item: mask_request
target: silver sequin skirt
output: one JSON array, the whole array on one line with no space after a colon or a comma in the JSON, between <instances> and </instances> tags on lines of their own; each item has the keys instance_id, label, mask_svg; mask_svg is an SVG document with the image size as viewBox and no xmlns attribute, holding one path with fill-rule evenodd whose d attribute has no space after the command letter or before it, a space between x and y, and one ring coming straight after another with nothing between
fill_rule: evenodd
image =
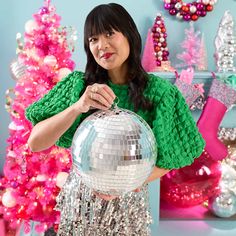
<instances>
[{"instance_id":1,"label":"silver sequin skirt","mask_svg":"<svg viewBox=\"0 0 236 236\"><path fill-rule=\"evenodd\" d=\"M92 190L84 185L78 172L74 168L68 177L66 182L57 198L56 210L60 211L61 215L60 225L58 231L58 236L150 236L150 225L152 220L149 209L149 201L147 185L142 188L140 192L131 192L110 201L103 200L95 195Z\"/></svg>"}]
</instances>

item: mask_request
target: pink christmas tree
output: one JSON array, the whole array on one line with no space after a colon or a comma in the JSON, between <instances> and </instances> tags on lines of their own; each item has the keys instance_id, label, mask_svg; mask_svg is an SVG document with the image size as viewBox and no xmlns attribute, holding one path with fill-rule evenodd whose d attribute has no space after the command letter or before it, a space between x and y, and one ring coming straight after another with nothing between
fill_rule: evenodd
<instances>
[{"instance_id":1,"label":"pink christmas tree","mask_svg":"<svg viewBox=\"0 0 236 236\"><path fill-rule=\"evenodd\" d=\"M164 20L160 13L158 13L155 19L155 21L151 29L148 30L148 32L146 42L144 49L142 60L142 64L144 69L149 72L154 71L174 71L174 70L171 66L169 59L168 61L169 52L167 46L167 39L166 41L167 35Z\"/></svg>"},{"instance_id":2,"label":"pink christmas tree","mask_svg":"<svg viewBox=\"0 0 236 236\"><path fill-rule=\"evenodd\" d=\"M21 42L20 34L17 34L17 38L18 46L17 50L18 58L11 65L11 70L13 78L17 80L16 85L13 91L15 98L11 99L9 93L8 97L7 108L10 114L12 120L9 126L9 134L6 161L4 167L4 177L1 179L0 186L3 189L0 208L0 214L3 214L4 218L10 222L11 227L16 228L24 219L26 232L29 231L28 223L30 219L42 223L37 225L37 232L44 231L59 221L59 213L54 211L55 199L68 174L67 173L71 166L71 158L69 150L62 149L58 147L54 146L45 151L33 153L29 150L27 143L32 127L31 123L26 119L24 113L26 108L45 94L63 77L64 77L74 69L75 64L71 59L71 52L76 35L74 31L60 27L60 17L55 12L55 7L47 0L37 13L33 15L33 19L26 22L25 29L24 42Z\"/></svg>"},{"instance_id":3,"label":"pink christmas tree","mask_svg":"<svg viewBox=\"0 0 236 236\"><path fill-rule=\"evenodd\" d=\"M201 41L199 37L200 32L199 31L195 32L194 27L192 23L190 23L190 27L189 29L185 29L185 38L183 42L181 43L181 47L182 47L184 51L182 53L178 54L177 53L177 58L183 61L182 62L182 63L176 66L179 67L195 67L198 63L200 59L200 55L201 56L199 52L200 46Z\"/></svg>"}]
</instances>

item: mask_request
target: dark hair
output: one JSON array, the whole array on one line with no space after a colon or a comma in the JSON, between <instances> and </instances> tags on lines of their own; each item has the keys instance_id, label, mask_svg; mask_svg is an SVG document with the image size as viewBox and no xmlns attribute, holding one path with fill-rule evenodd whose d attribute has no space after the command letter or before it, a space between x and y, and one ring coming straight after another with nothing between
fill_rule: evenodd
<instances>
[{"instance_id":1,"label":"dark hair","mask_svg":"<svg viewBox=\"0 0 236 236\"><path fill-rule=\"evenodd\" d=\"M132 18L129 14L121 5L113 3L97 5L88 15L85 22L84 29L84 48L87 55L87 62L85 70L85 75L86 85L90 85L94 83L107 83L108 79L109 79L107 71L99 65L96 62L89 48L89 38L94 35L97 35L112 31L112 29L122 33L127 39L129 43L130 49L130 53L128 59L127 59L129 71L128 72L129 92L129 96L130 100L134 105L134 110L136 111L140 108L146 110L150 110L152 106L151 102L146 98L144 97L143 92L147 84L148 79L148 75L144 70L141 64L141 58L140 58L142 47L141 37L134 22Z\"/></svg>"}]
</instances>

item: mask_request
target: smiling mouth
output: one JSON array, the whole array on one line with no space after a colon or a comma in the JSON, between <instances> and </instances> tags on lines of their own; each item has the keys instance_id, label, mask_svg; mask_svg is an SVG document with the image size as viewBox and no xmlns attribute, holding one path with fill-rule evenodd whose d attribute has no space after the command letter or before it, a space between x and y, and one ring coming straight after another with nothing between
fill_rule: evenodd
<instances>
[{"instance_id":1,"label":"smiling mouth","mask_svg":"<svg viewBox=\"0 0 236 236\"><path fill-rule=\"evenodd\" d=\"M114 54L112 53L107 53L103 54L101 58L108 59Z\"/></svg>"}]
</instances>

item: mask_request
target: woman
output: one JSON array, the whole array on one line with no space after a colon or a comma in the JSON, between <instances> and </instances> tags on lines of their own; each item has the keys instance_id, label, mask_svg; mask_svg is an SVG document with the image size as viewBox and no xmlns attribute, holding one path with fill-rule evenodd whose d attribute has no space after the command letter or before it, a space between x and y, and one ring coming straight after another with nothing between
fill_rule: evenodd
<instances>
[{"instance_id":1,"label":"woman","mask_svg":"<svg viewBox=\"0 0 236 236\"><path fill-rule=\"evenodd\" d=\"M141 38L133 19L123 7L114 3L98 5L89 14L86 19L84 29L84 46L87 56L87 62L85 73L75 71L60 82L46 95L40 100L29 107L26 112L27 118L35 125L28 140L29 147L34 151L40 151L46 149L55 144L66 148L70 147L73 135L81 121L91 113L91 108L106 110L111 107L116 97L119 98L119 107L134 111L146 120L153 130L158 146L158 154L156 166L146 182L147 183L166 174L170 169L179 168L192 163L194 159L201 154L204 146L204 141L199 133L183 97L176 87L165 81L153 75L148 75L142 67L140 58L141 50ZM121 197L117 197L95 193L82 184L79 174L72 170L58 198L57 209L61 210L61 220L58 235L149 235L150 216L148 207L147 186L142 187Z\"/></svg>"}]
</instances>

